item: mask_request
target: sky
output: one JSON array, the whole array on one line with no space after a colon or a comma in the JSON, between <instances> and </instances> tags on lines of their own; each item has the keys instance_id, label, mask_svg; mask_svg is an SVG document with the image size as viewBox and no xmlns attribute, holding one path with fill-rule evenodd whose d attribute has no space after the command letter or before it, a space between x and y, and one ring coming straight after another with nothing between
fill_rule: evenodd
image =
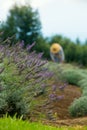
<instances>
[{"instance_id":1,"label":"sky","mask_svg":"<svg viewBox=\"0 0 87 130\"><path fill-rule=\"evenodd\" d=\"M42 24L42 31L44 36L51 36L57 34L67 37L74 41L78 38L83 42L87 39L87 0L4 0L0 0L0 21L4 21L5 20L8 13L8 11L12 6L15 2L22 5L27 4L25 3L30 2L32 7L39 10L40 20Z\"/></svg>"}]
</instances>

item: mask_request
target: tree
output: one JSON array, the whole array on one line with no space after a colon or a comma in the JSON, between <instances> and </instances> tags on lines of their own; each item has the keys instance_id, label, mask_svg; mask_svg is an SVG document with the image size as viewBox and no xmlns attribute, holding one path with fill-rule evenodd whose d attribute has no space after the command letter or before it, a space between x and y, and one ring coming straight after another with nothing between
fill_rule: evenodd
<instances>
[{"instance_id":1,"label":"tree","mask_svg":"<svg viewBox=\"0 0 87 130\"><path fill-rule=\"evenodd\" d=\"M38 37L38 39L36 41L36 43L34 47L33 47L35 51L36 49L36 52L43 52L43 55L46 59L50 59L50 51L49 53L50 49L50 45L47 40L47 39L42 36Z\"/></svg>"},{"instance_id":2,"label":"tree","mask_svg":"<svg viewBox=\"0 0 87 130\"><path fill-rule=\"evenodd\" d=\"M76 38L76 44L80 45L81 42L80 42L79 38Z\"/></svg>"},{"instance_id":3,"label":"tree","mask_svg":"<svg viewBox=\"0 0 87 130\"><path fill-rule=\"evenodd\" d=\"M86 39L84 44L87 45L87 39Z\"/></svg>"},{"instance_id":4,"label":"tree","mask_svg":"<svg viewBox=\"0 0 87 130\"><path fill-rule=\"evenodd\" d=\"M4 32L3 39L7 39L5 38L10 37L14 35L16 36L16 40L18 41L19 40L24 40L24 41L26 45L30 43L30 44L35 41L36 41L36 40L38 37L38 35L41 35L41 24L39 19L39 15L37 10L33 10L33 9L30 5L26 6L20 6L20 7L16 5L9 11L9 14L6 21L5 22L1 24L0 30Z\"/></svg>"}]
</instances>

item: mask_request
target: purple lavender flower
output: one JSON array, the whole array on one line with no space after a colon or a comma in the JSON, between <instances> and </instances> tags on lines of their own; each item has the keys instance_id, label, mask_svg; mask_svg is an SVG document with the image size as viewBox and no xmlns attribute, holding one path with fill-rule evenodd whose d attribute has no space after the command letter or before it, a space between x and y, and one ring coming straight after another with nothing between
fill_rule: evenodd
<instances>
[{"instance_id":1,"label":"purple lavender flower","mask_svg":"<svg viewBox=\"0 0 87 130\"><path fill-rule=\"evenodd\" d=\"M35 45L35 42L30 45L27 45L27 49L26 47L27 51L30 51L31 49L34 45Z\"/></svg>"},{"instance_id":2,"label":"purple lavender flower","mask_svg":"<svg viewBox=\"0 0 87 130\"><path fill-rule=\"evenodd\" d=\"M24 42L23 39L19 45L22 49L24 46Z\"/></svg>"},{"instance_id":3,"label":"purple lavender flower","mask_svg":"<svg viewBox=\"0 0 87 130\"><path fill-rule=\"evenodd\" d=\"M50 100L54 101L58 101L64 98L64 95L62 95L58 96L58 95L54 93L49 95Z\"/></svg>"},{"instance_id":4,"label":"purple lavender flower","mask_svg":"<svg viewBox=\"0 0 87 130\"><path fill-rule=\"evenodd\" d=\"M45 90L46 86L46 84L44 82L41 86L43 92Z\"/></svg>"},{"instance_id":5,"label":"purple lavender flower","mask_svg":"<svg viewBox=\"0 0 87 130\"><path fill-rule=\"evenodd\" d=\"M57 87L58 86L54 85L52 87L52 91L56 91Z\"/></svg>"},{"instance_id":6,"label":"purple lavender flower","mask_svg":"<svg viewBox=\"0 0 87 130\"><path fill-rule=\"evenodd\" d=\"M56 100L56 94L53 93L49 95L50 100Z\"/></svg>"},{"instance_id":7,"label":"purple lavender flower","mask_svg":"<svg viewBox=\"0 0 87 130\"><path fill-rule=\"evenodd\" d=\"M43 52L38 54L38 58L41 58L42 57L44 53Z\"/></svg>"},{"instance_id":8,"label":"purple lavender flower","mask_svg":"<svg viewBox=\"0 0 87 130\"><path fill-rule=\"evenodd\" d=\"M61 90L65 89L64 88L63 84L62 86L59 86L60 91Z\"/></svg>"},{"instance_id":9,"label":"purple lavender flower","mask_svg":"<svg viewBox=\"0 0 87 130\"><path fill-rule=\"evenodd\" d=\"M64 95L59 95L61 96L57 96L56 99L56 100L60 100L64 98Z\"/></svg>"},{"instance_id":10,"label":"purple lavender flower","mask_svg":"<svg viewBox=\"0 0 87 130\"><path fill-rule=\"evenodd\" d=\"M4 71L4 73L8 73L9 71L10 76L14 76L13 77L11 82L10 78L7 78L6 82L10 83L9 84L9 86L13 85L16 92L16 88L20 87L20 90L22 87L22 93L25 97L24 96L24 100L26 96L29 100L28 102L32 101L33 99L34 93L38 94L43 94L48 86L51 86L51 82L49 82L49 80L54 74L54 73L49 71L49 69L44 66L49 61L43 60L41 58L43 54L43 53L38 54L34 51L30 53L30 52L27 53L25 49L22 49L24 45L24 41L22 41L22 42L15 45L11 47L7 46L0 46L0 52L1 56L0 59L3 63L5 57L6 59L6 66L8 71L7 72L3 70L5 69L4 68L0 68L0 73L2 73ZM49 98L53 101L59 100L63 98L63 96L58 96L55 91L56 91L56 85L53 85L52 88L52 94L49 95ZM28 45L26 49L29 51L35 44L34 42L32 45ZM63 87L60 86L60 89L64 87L65 85L65 83ZM11 69L8 68L11 67ZM16 82L15 80L16 78ZM28 94L28 98L27 96ZM6 75L7 77L7 74ZM48 92L48 89L47 90Z\"/></svg>"},{"instance_id":11,"label":"purple lavender flower","mask_svg":"<svg viewBox=\"0 0 87 130\"><path fill-rule=\"evenodd\" d=\"M64 89L67 85L67 83L65 83L61 86L59 86L60 91L61 90L65 90Z\"/></svg>"},{"instance_id":12,"label":"purple lavender flower","mask_svg":"<svg viewBox=\"0 0 87 130\"><path fill-rule=\"evenodd\" d=\"M0 47L0 52L3 52L4 48L1 44Z\"/></svg>"}]
</instances>

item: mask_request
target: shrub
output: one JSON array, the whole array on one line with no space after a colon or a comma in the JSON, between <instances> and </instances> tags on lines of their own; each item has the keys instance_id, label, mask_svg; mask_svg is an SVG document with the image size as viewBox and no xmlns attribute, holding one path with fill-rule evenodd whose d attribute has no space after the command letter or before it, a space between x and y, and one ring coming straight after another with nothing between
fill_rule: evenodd
<instances>
[{"instance_id":1,"label":"shrub","mask_svg":"<svg viewBox=\"0 0 87 130\"><path fill-rule=\"evenodd\" d=\"M87 96L82 96L84 97L80 97L80 98L75 100L71 105L69 108L70 115L74 117L85 116L87 115Z\"/></svg>"},{"instance_id":2,"label":"shrub","mask_svg":"<svg viewBox=\"0 0 87 130\"><path fill-rule=\"evenodd\" d=\"M44 66L47 62L46 60L42 60L41 57L42 57L42 53L36 54L36 52L34 51L30 53L30 49L34 46L34 42L32 45L28 45L25 51L23 48L24 44L23 42L21 43L19 43L11 47L10 48L7 44L6 46L0 45L0 114L9 113L10 115L14 115L16 112L18 116L23 115L21 114L25 115L29 112L31 103L37 95L43 94L46 89L46 87L50 85L49 83L49 79L52 78L53 74L54 73L49 72L47 68Z\"/></svg>"},{"instance_id":3,"label":"shrub","mask_svg":"<svg viewBox=\"0 0 87 130\"><path fill-rule=\"evenodd\" d=\"M85 78L82 79L82 80L78 82L79 85L83 90L86 86L87 88L87 79Z\"/></svg>"},{"instance_id":4,"label":"shrub","mask_svg":"<svg viewBox=\"0 0 87 130\"><path fill-rule=\"evenodd\" d=\"M78 71L78 70L71 69L69 70L63 71L62 75L65 80L69 83L71 84L78 85L78 81L81 80L82 76Z\"/></svg>"},{"instance_id":5,"label":"shrub","mask_svg":"<svg viewBox=\"0 0 87 130\"><path fill-rule=\"evenodd\" d=\"M82 96L86 96L87 94L87 78L85 77L80 81L78 82L80 83L78 83L82 90Z\"/></svg>"},{"instance_id":6,"label":"shrub","mask_svg":"<svg viewBox=\"0 0 87 130\"><path fill-rule=\"evenodd\" d=\"M82 96L87 96L87 85L82 91Z\"/></svg>"},{"instance_id":7,"label":"shrub","mask_svg":"<svg viewBox=\"0 0 87 130\"><path fill-rule=\"evenodd\" d=\"M87 102L87 98L86 100L87 96L87 73L86 69L84 70L85 69L80 69L75 66L75 67L69 64L64 65L62 64L58 64L60 65L52 63L51 62L51 66L49 68L54 71L54 72L56 76L58 82L59 76L62 80L63 82L64 80L71 84L77 85L81 88L82 94L80 98L79 99L75 99L73 103L70 105L69 110L69 111L72 117L73 116L75 117L87 115L87 107L86 109L87 105L86 106Z\"/></svg>"}]
</instances>

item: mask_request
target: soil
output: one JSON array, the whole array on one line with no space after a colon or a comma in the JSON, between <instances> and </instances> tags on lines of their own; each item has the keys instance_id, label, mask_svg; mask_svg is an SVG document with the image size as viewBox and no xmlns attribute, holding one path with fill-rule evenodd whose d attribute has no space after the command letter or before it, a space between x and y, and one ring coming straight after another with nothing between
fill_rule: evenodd
<instances>
[{"instance_id":1,"label":"soil","mask_svg":"<svg viewBox=\"0 0 87 130\"><path fill-rule=\"evenodd\" d=\"M75 86L70 85L66 87L63 91L62 93L61 91L61 96L63 93L64 97L64 98L59 101L55 101L51 102L53 101L49 102L50 103L46 105L45 108L44 112L49 111L51 113L52 111L53 116L58 119L65 119L72 118L69 113L68 108L75 99L80 97L81 96L81 92L79 88ZM43 108L44 110L44 107Z\"/></svg>"},{"instance_id":2,"label":"soil","mask_svg":"<svg viewBox=\"0 0 87 130\"><path fill-rule=\"evenodd\" d=\"M59 94L63 94L64 96L64 98L59 101L54 101L48 100L50 99L45 96L41 96L36 99L40 102L40 100L44 100L44 104L43 102L41 106L41 104L39 105L35 108L33 110L31 114L31 116L30 120L33 121L37 121L39 120L37 119L42 120L43 123L51 125L59 126L63 125L62 126L64 125L69 126L82 125L80 126L85 125L87 124L87 117L77 118L72 118L69 113L68 109L71 104L75 99L80 97L81 95L81 91L79 87L72 85L68 85L63 91L62 93L58 92L57 91L58 96Z\"/></svg>"},{"instance_id":3,"label":"soil","mask_svg":"<svg viewBox=\"0 0 87 130\"><path fill-rule=\"evenodd\" d=\"M47 125L59 127L60 125L60 127L63 126L87 126L87 117L83 117L79 118L67 119L62 120L50 121L46 120L42 122L42 123ZM77 128L77 130L78 130L78 129Z\"/></svg>"}]
</instances>

